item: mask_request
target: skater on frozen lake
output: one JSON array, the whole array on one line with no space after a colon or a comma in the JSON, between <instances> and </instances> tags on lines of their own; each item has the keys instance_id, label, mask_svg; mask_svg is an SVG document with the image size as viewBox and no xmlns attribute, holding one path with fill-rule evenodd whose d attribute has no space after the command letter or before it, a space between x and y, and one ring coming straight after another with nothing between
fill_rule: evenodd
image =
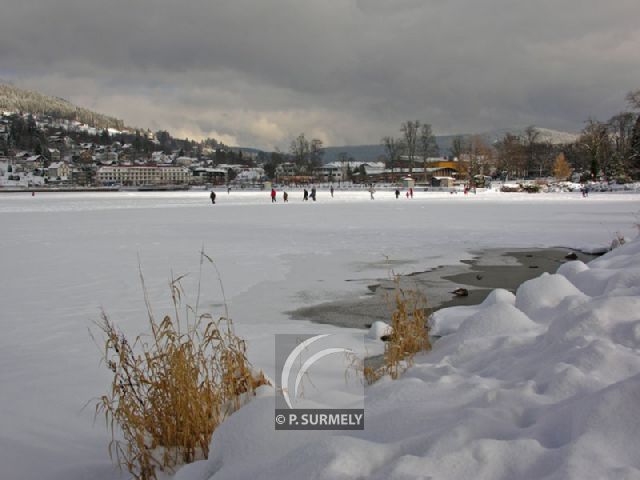
<instances>
[{"instance_id":1,"label":"skater on frozen lake","mask_svg":"<svg viewBox=\"0 0 640 480\"><path fill-rule=\"evenodd\" d=\"M400 190L397 188L396 187L395 194L396 199L398 199L400 194Z\"/></svg>"},{"instance_id":2,"label":"skater on frozen lake","mask_svg":"<svg viewBox=\"0 0 640 480\"><path fill-rule=\"evenodd\" d=\"M215 192L211 190L210 197L212 204L215 204L216 196Z\"/></svg>"},{"instance_id":3,"label":"skater on frozen lake","mask_svg":"<svg viewBox=\"0 0 640 480\"><path fill-rule=\"evenodd\" d=\"M309 193L307 189L305 188L303 192L303 201L308 201Z\"/></svg>"},{"instance_id":4,"label":"skater on frozen lake","mask_svg":"<svg viewBox=\"0 0 640 480\"><path fill-rule=\"evenodd\" d=\"M288 194L285 190L283 193L283 199L284 203L288 203Z\"/></svg>"},{"instance_id":5,"label":"skater on frozen lake","mask_svg":"<svg viewBox=\"0 0 640 480\"><path fill-rule=\"evenodd\" d=\"M375 190L372 184L369 189L370 196L371 200L374 200L374 196Z\"/></svg>"},{"instance_id":6,"label":"skater on frozen lake","mask_svg":"<svg viewBox=\"0 0 640 480\"><path fill-rule=\"evenodd\" d=\"M271 199L272 203L275 203L276 201L276 196L277 194L275 189L273 188L272 187L271 194Z\"/></svg>"},{"instance_id":7,"label":"skater on frozen lake","mask_svg":"<svg viewBox=\"0 0 640 480\"><path fill-rule=\"evenodd\" d=\"M315 203L316 200L316 188L314 187L312 187L311 191L310 196Z\"/></svg>"},{"instance_id":8,"label":"skater on frozen lake","mask_svg":"<svg viewBox=\"0 0 640 480\"><path fill-rule=\"evenodd\" d=\"M333 184L330 188L330 192L332 199L334 196L334 189Z\"/></svg>"}]
</instances>

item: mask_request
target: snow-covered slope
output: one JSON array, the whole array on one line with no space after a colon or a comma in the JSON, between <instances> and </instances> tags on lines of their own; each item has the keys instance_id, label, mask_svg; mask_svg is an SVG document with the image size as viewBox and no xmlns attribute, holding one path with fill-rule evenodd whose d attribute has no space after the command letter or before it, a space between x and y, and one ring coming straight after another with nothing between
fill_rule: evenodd
<instances>
[{"instance_id":1,"label":"snow-covered slope","mask_svg":"<svg viewBox=\"0 0 640 480\"><path fill-rule=\"evenodd\" d=\"M564 264L555 275L546 274L521 285L515 296L499 290L477 308L442 310L435 319L438 331L447 334L398 381L385 379L367 389L365 432L273 432L273 390L265 388L259 397L225 422L213 436L210 459L184 468L176 476L180 479L364 479L567 479L640 478L640 457L636 454L640 443L640 240L635 240L586 265L578 261Z\"/></svg>"},{"instance_id":2,"label":"snow-covered slope","mask_svg":"<svg viewBox=\"0 0 640 480\"><path fill-rule=\"evenodd\" d=\"M47 95L34 91L22 89L8 84L4 84L0 82L0 111L20 112L36 114L50 115L57 117L76 120L96 126L105 127L113 127L119 129L124 129L124 121L83 108L76 106L64 99Z\"/></svg>"}]
</instances>

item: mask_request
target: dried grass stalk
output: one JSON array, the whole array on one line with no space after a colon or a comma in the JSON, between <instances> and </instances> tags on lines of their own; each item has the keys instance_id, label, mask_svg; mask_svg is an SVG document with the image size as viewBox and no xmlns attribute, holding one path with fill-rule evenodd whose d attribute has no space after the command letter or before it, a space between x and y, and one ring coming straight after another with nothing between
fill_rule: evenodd
<instances>
[{"instance_id":1,"label":"dried grass stalk","mask_svg":"<svg viewBox=\"0 0 640 480\"><path fill-rule=\"evenodd\" d=\"M391 315L391 325L392 331L385 344L384 359L382 367L376 369L369 367L364 367L364 376L369 384L373 383L383 376L387 375L396 380L407 368L413 364L413 358L417 353L431 349L431 344L429 338L429 329L427 324L426 303L426 297L415 290L403 290L399 284L399 278L395 277L396 287L393 300L394 308Z\"/></svg>"},{"instance_id":2,"label":"dried grass stalk","mask_svg":"<svg viewBox=\"0 0 640 480\"><path fill-rule=\"evenodd\" d=\"M262 372L255 373L247 359L245 342L234 333L231 321L227 316L214 320L210 314L198 315L197 310L187 306L186 327L182 329L178 312L183 292L179 277L171 282L171 293L176 317L165 316L159 324L154 317L145 292L151 336L138 336L131 343L104 312L98 324L105 337L103 360L113 374L110 391L100 398L96 406L96 415L103 414L112 436L108 451L121 467L125 467L136 479L156 479L156 470L173 472L176 466L207 457L212 434L222 420L240 407L245 399L259 386L268 383ZM193 313L195 321L189 325L189 312ZM120 430L124 441L118 440Z\"/></svg>"}]
</instances>

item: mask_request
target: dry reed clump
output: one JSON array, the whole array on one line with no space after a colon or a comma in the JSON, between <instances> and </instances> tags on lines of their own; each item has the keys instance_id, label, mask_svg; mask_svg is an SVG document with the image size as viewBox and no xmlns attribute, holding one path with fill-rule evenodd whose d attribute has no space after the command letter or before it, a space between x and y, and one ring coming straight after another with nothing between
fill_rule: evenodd
<instances>
[{"instance_id":1,"label":"dry reed clump","mask_svg":"<svg viewBox=\"0 0 640 480\"><path fill-rule=\"evenodd\" d=\"M389 375L392 379L397 379L413 362L413 358L417 353L431 349L426 311L426 298L417 291L400 289L399 278L396 277L396 287L393 300L394 309L391 315L391 324L392 332L386 339L383 365L379 368L364 367L364 377L370 385L385 375Z\"/></svg>"},{"instance_id":2,"label":"dry reed clump","mask_svg":"<svg viewBox=\"0 0 640 480\"><path fill-rule=\"evenodd\" d=\"M176 318L165 316L159 324L154 318L145 292L151 334L146 337L138 336L131 343L103 313L99 326L106 338L103 359L114 376L109 393L102 396L96 406L96 415L103 414L112 434L109 452L121 467L125 467L136 479L156 479L156 469L172 472L176 465L207 457L212 433L222 420L239 408L244 400L259 386L268 383L262 372L255 373L247 359L245 342L234 333L231 320L227 316L214 320L210 314L198 315L197 311L187 306L186 323L182 326L178 314L183 292L179 277L170 284ZM117 440L117 429L121 430L124 441ZM190 312L195 319L189 324Z\"/></svg>"}]
</instances>

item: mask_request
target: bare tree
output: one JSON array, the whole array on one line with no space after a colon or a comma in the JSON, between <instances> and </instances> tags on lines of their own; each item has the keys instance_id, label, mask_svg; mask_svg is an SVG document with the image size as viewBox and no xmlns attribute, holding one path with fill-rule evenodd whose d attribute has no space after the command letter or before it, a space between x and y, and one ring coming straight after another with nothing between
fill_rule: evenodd
<instances>
[{"instance_id":1,"label":"bare tree","mask_svg":"<svg viewBox=\"0 0 640 480\"><path fill-rule=\"evenodd\" d=\"M323 142L319 139L312 139L310 143L309 166L310 170L313 171L313 169L321 165L322 161L322 158L324 154L323 146Z\"/></svg>"},{"instance_id":2,"label":"bare tree","mask_svg":"<svg viewBox=\"0 0 640 480\"><path fill-rule=\"evenodd\" d=\"M302 133L291 142L290 147L290 153L296 166L301 170L305 168L307 163L310 152L310 144L306 139L304 133Z\"/></svg>"},{"instance_id":3,"label":"bare tree","mask_svg":"<svg viewBox=\"0 0 640 480\"><path fill-rule=\"evenodd\" d=\"M535 126L531 125L526 128L524 134L524 141L525 151L527 156L527 160L525 176L529 176L534 167L536 160L538 145L540 137L540 133Z\"/></svg>"},{"instance_id":4,"label":"bare tree","mask_svg":"<svg viewBox=\"0 0 640 480\"><path fill-rule=\"evenodd\" d=\"M425 123L421 125L419 140L419 150L423 160L424 181L427 182L427 159L439 155L439 150L434 133L433 135L431 124Z\"/></svg>"},{"instance_id":5,"label":"bare tree","mask_svg":"<svg viewBox=\"0 0 640 480\"><path fill-rule=\"evenodd\" d=\"M517 177L523 176L526 169L526 154L520 137L514 135L510 133L506 133L502 139L497 143L496 147L498 154L497 163L497 167L504 177L512 176Z\"/></svg>"},{"instance_id":6,"label":"bare tree","mask_svg":"<svg viewBox=\"0 0 640 480\"><path fill-rule=\"evenodd\" d=\"M480 135L473 135L469 143L469 149L466 155L467 173L471 185L476 186L476 176L485 174L485 168L492 162L493 154L492 150Z\"/></svg>"},{"instance_id":7,"label":"bare tree","mask_svg":"<svg viewBox=\"0 0 640 480\"><path fill-rule=\"evenodd\" d=\"M304 133L302 133L291 142L290 147L290 153L299 170L304 173L311 174L314 168L320 165L324 151L322 141L318 139L312 139L310 143L305 137Z\"/></svg>"},{"instance_id":8,"label":"bare tree","mask_svg":"<svg viewBox=\"0 0 640 480\"><path fill-rule=\"evenodd\" d=\"M408 121L402 124L401 131L404 137L404 141L406 152L409 162L409 176L413 173L414 162L417 150L417 145L418 133L420 126L420 122L417 120L413 121Z\"/></svg>"},{"instance_id":9,"label":"bare tree","mask_svg":"<svg viewBox=\"0 0 640 480\"><path fill-rule=\"evenodd\" d=\"M627 94L626 98L631 108L636 109L640 109L640 89L634 91L632 91Z\"/></svg>"},{"instance_id":10,"label":"bare tree","mask_svg":"<svg viewBox=\"0 0 640 480\"><path fill-rule=\"evenodd\" d=\"M385 136L382 140L382 145L384 146L387 159L387 167L391 168L392 176L395 168L399 160L404 147L403 141L389 136Z\"/></svg>"},{"instance_id":11,"label":"bare tree","mask_svg":"<svg viewBox=\"0 0 640 480\"><path fill-rule=\"evenodd\" d=\"M340 164L341 172L341 177L342 181L345 181L347 177L347 168L349 164L348 155L346 152L340 152L338 155L338 160Z\"/></svg>"},{"instance_id":12,"label":"bare tree","mask_svg":"<svg viewBox=\"0 0 640 480\"><path fill-rule=\"evenodd\" d=\"M589 119L586 126L583 130L578 142L582 150L587 157L592 178L595 178L601 170L607 175L608 165L610 150L610 143L607 124L597 121L593 119Z\"/></svg>"},{"instance_id":13,"label":"bare tree","mask_svg":"<svg viewBox=\"0 0 640 480\"><path fill-rule=\"evenodd\" d=\"M468 150L468 143L464 137L459 135L454 138L452 142L451 152L453 157L459 160L461 160L462 155Z\"/></svg>"}]
</instances>

